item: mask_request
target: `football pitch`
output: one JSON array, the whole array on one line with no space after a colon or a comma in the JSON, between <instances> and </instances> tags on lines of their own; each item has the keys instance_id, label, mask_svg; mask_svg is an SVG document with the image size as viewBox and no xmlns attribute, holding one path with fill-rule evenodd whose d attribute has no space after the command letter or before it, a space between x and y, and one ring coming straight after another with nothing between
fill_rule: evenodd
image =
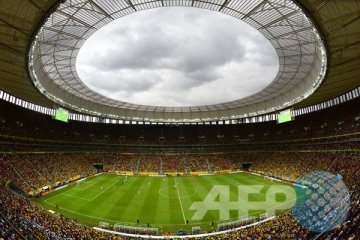
<instances>
[{"instance_id":1,"label":"football pitch","mask_svg":"<svg viewBox=\"0 0 360 240\"><path fill-rule=\"evenodd\" d=\"M72 184L67 187L35 200L39 204L45 208L62 214L88 226L99 226L99 222L105 222L111 225L117 224L140 227L154 227L159 228L159 233L172 232L182 229L190 231L193 226L200 226L202 230L216 230L217 223L232 221L265 213L267 209L273 209L277 206L289 204L296 201L293 195L287 195L286 191L293 191L293 187L277 181L273 181L267 178L244 173L222 175L202 176L177 176L159 177L137 176L122 176L105 174L89 178L77 184ZM192 206L195 202L203 202L207 197L220 208L208 209L203 216L196 218L197 209ZM280 193L276 195L276 200L281 204L276 204L272 201L267 201L269 194L275 185ZM234 202L232 209L228 209L229 215L225 220L219 210L231 205L225 202ZM258 209L253 209L245 204L236 204L241 196L251 204L255 202ZM213 192L212 198L208 196L215 186L222 186L225 192ZM239 209L247 209L248 216L240 216L241 213L233 207L237 205ZM246 193L240 192L239 185L246 188Z\"/></svg>"}]
</instances>

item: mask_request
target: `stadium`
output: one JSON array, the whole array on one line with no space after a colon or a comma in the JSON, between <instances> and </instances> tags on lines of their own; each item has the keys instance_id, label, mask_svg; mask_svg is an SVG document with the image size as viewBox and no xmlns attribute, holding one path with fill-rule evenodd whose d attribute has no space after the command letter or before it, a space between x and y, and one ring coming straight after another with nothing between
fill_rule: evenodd
<instances>
[{"instance_id":1,"label":"stadium","mask_svg":"<svg viewBox=\"0 0 360 240\"><path fill-rule=\"evenodd\" d=\"M0 172L0 239L320 239L360 239L360 2L356 0L204 0L0 0ZM123 31L135 35L138 43L143 40L130 23L137 14L160 9L166 12L177 8L192 9L194 15L185 15L195 25L195 15L213 12L247 26L264 39L276 57L268 62L256 57L251 64L260 66L259 70L248 69L244 78L274 65L274 77L252 92L233 89L238 95L227 98L220 85L213 86L206 95L196 87L193 103L174 104L170 95L177 95L176 90L166 95L164 104L153 103L160 93L152 95L147 91L143 102L114 97L89 85L81 75L78 63L82 52L91 38L113 23L129 19ZM172 45L159 51L149 48L135 56L140 46L125 46L121 64L134 66L129 87L124 79L120 87L133 89L153 76L139 67L147 64L153 69L159 67L161 75L167 75L166 68L196 69L184 78L205 79L212 77L215 62L235 52L226 27L222 26L222 37L207 37L204 46L220 38L222 55L210 55L211 47L199 58L202 45L186 42L192 57L173 67L173 63L156 57L176 47ZM158 38L150 43L167 46L160 33L152 31ZM100 69L109 57L94 54ZM115 88L105 76L100 82L108 89ZM105 39L91 46L90 53L99 45L110 45ZM198 58L209 63L210 68L200 69ZM166 21L177 17L171 11ZM142 19L141 26L150 21L149 17ZM250 46L262 44L249 39ZM135 62L125 62L134 54ZM179 100L189 97L181 92ZM182 36L192 29L182 29ZM150 66L149 59L155 59L155 63ZM92 72L96 79L102 74ZM152 12L152 18L161 12ZM200 101L209 97L209 103ZM151 82L153 87L159 82Z\"/></svg>"}]
</instances>

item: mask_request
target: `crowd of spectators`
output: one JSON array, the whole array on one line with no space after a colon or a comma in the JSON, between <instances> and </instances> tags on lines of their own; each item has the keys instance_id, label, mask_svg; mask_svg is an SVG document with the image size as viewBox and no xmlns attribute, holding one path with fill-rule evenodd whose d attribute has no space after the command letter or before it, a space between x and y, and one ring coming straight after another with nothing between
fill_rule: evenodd
<instances>
[{"instance_id":1,"label":"crowd of spectators","mask_svg":"<svg viewBox=\"0 0 360 240\"><path fill-rule=\"evenodd\" d=\"M53 153L51 154L17 154L0 156L0 160L1 164L5 170L3 174L7 174L10 179L23 190L27 192L46 186L50 186L56 183L67 183L71 177L78 176L85 176L94 175L98 170L92 165L99 161L97 157L89 154L71 154Z\"/></svg>"},{"instance_id":2,"label":"crowd of spectators","mask_svg":"<svg viewBox=\"0 0 360 240\"><path fill-rule=\"evenodd\" d=\"M250 171L295 182L302 175L315 170L324 170L341 174L352 195L350 212L346 221L334 230L321 234L312 233L300 226L290 213L283 214L273 220L235 232L201 239L219 240L288 239L351 240L360 239L360 173L359 169L360 163L360 125L359 98L344 104L296 117L296 121L278 125L274 122L234 124L224 124L224 122L214 125L199 124L195 125L164 125L118 124L88 123L75 121L64 123L53 120L52 117L28 110L4 101L0 101L0 107L4 113L0 116L0 152L8 152L0 154L0 239L51 239L125 239L125 238L100 232L80 224L72 219L46 211L28 199L8 189L5 184L10 180L20 189L26 192L58 182L68 181L71 177L92 175L100 171L110 172L123 171L138 173L145 172L153 172L162 174L166 172L182 172L186 174L198 171L208 171L212 173L223 170L235 170L241 168L241 163L251 163ZM147 151L155 146L160 149L158 153ZM179 150L183 145L190 150ZM38 154L29 152L54 152ZM116 153L126 151L131 154Z\"/></svg>"},{"instance_id":3,"label":"crowd of spectators","mask_svg":"<svg viewBox=\"0 0 360 240\"><path fill-rule=\"evenodd\" d=\"M176 172L185 173L189 173L191 168L192 163L189 163L192 161L188 161L184 154L177 154L173 155L163 155L162 158L162 169L169 172Z\"/></svg>"},{"instance_id":4,"label":"crowd of spectators","mask_svg":"<svg viewBox=\"0 0 360 240\"><path fill-rule=\"evenodd\" d=\"M139 172L149 172L160 173L161 171L161 156L159 155L148 155L142 154L142 155L138 157L139 161L139 166L138 168Z\"/></svg>"},{"instance_id":5,"label":"crowd of spectators","mask_svg":"<svg viewBox=\"0 0 360 240\"><path fill-rule=\"evenodd\" d=\"M64 149L68 150L79 149L85 151L93 148L99 150L100 148L107 149L124 145L182 145L217 144L258 143L271 142L275 144L286 143L287 141L302 140L306 143L307 140L328 137L333 137L338 140L342 134L344 139L348 140L359 135L360 129L360 118L359 105L360 97L352 101L330 108L303 115L297 116L295 121L283 124L278 124L274 121L258 123L228 124L220 123L216 125L199 124L195 125L167 125L121 124L88 123L84 122L72 121L66 124L55 120L50 116L28 110L4 101L0 101L0 107L4 113L0 117L0 151L24 151L37 149L45 150Z\"/></svg>"},{"instance_id":6,"label":"crowd of spectators","mask_svg":"<svg viewBox=\"0 0 360 240\"><path fill-rule=\"evenodd\" d=\"M105 172L113 172L113 173L118 171L121 172L136 172L137 170L138 159L138 155L132 154L103 154L98 158L102 160Z\"/></svg>"},{"instance_id":7,"label":"crowd of spectators","mask_svg":"<svg viewBox=\"0 0 360 240\"><path fill-rule=\"evenodd\" d=\"M232 171L242 169L242 163L251 163L250 171L290 181L294 181L304 174L316 170L333 171L343 175L346 181L350 184L355 183L360 181L360 173L356 172L350 176L346 173L347 169L356 169L360 162L360 153L355 151L353 152L331 152L307 151L301 152L292 151L288 152L221 153L193 154L186 153L174 154L151 154L93 153L70 153L20 154L4 155L0 156L0 161L3 169L6 169L7 177L22 189L27 192L48 185L54 185L54 183L67 183L70 178L75 176L79 176L83 177L93 175L99 171L103 171L112 173L121 172L130 172L136 174L150 172L158 174L164 174L170 172L176 172L185 174L189 174L193 172L204 172L215 173L224 170ZM103 166L96 169L95 165Z\"/></svg>"},{"instance_id":8,"label":"crowd of spectators","mask_svg":"<svg viewBox=\"0 0 360 240\"><path fill-rule=\"evenodd\" d=\"M351 207L348 215L346 220L339 226L333 230L331 231L320 234L319 239L327 240L340 239L352 240L356 240L360 238L360 187L358 186L353 192L351 200Z\"/></svg>"},{"instance_id":9,"label":"crowd of spectators","mask_svg":"<svg viewBox=\"0 0 360 240\"><path fill-rule=\"evenodd\" d=\"M288 180L295 181L301 176L305 173L317 170L327 170L338 154L327 153L307 152L282 152L278 153L254 154L242 156L245 161L252 163L251 170L256 172L275 177Z\"/></svg>"},{"instance_id":10,"label":"crowd of spectators","mask_svg":"<svg viewBox=\"0 0 360 240\"><path fill-rule=\"evenodd\" d=\"M356 152L282 152L242 154L238 153L226 154L198 154L194 155L188 154L159 154L139 155L119 154L95 155L83 153L74 154L29 154L20 156L16 155L11 156L7 155L0 158L0 185L0 237L7 239L17 239L21 235L28 239L124 239L117 236L103 233L77 223L76 221L57 214L53 214L43 209L24 197L10 191L4 186L9 178L26 191L34 185L60 180L61 176L68 177L75 174L94 174L98 170L94 167L94 163L103 163L105 171L111 171L115 169L133 171L139 163L142 170L159 170L161 165L165 170L198 171L208 171L208 163L214 171L239 166L241 162L252 162L251 171L284 179L295 180L302 175L308 172L318 170L325 170L341 174L352 194L351 209L347 221L333 231L319 235L317 239L357 239L359 235L359 227L360 213L359 209L360 199L359 189L360 183L360 174L357 169L360 164L360 154ZM209 240L222 239L311 239L318 235L310 232L299 225L290 213L279 215L276 219L258 225L223 235L204 238ZM140 156L140 160L136 159Z\"/></svg>"},{"instance_id":11,"label":"crowd of spectators","mask_svg":"<svg viewBox=\"0 0 360 240\"><path fill-rule=\"evenodd\" d=\"M351 206L347 218L343 223L332 230L322 233L311 232L298 224L294 217L289 213L282 214L273 220L271 220L253 227L249 227L238 231L207 238L207 239L214 240L226 239L231 240L251 240L255 239L260 240L278 239L295 240L313 239L322 240L356 240L360 239L360 189L358 188L352 192L351 201ZM357 170L351 170L351 174Z\"/></svg>"},{"instance_id":12,"label":"crowd of spectators","mask_svg":"<svg viewBox=\"0 0 360 240\"><path fill-rule=\"evenodd\" d=\"M94 230L86 226L79 224L74 220L64 217L64 216L51 213L41 208L31 201L15 193L11 192L4 187L7 180L4 175L0 175L0 183L2 187L0 189L0 239L20 239L20 235L25 239L105 239L126 239Z\"/></svg>"}]
</instances>

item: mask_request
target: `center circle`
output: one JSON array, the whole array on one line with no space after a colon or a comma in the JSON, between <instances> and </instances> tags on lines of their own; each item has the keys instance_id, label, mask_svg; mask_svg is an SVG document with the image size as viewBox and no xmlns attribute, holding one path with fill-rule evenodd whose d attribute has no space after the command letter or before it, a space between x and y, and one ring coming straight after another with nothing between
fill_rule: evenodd
<instances>
[{"instance_id":1,"label":"center circle","mask_svg":"<svg viewBox=\"0 0 360 240\"><path fill-rule=\"evenodd\" d=\"M118 19L95 32L84 44L81 48L77 58L76 68L80 78L89 88L105 96L118 100L137 104L157 106L194 106L219 103L236 100L253 94L268 86L275 77L279 67L277 55L274 48L270 43L259 31L240 20L218 12L202 9L182 7L152 9L137 12Z\"/></svg>"}]
</instances>

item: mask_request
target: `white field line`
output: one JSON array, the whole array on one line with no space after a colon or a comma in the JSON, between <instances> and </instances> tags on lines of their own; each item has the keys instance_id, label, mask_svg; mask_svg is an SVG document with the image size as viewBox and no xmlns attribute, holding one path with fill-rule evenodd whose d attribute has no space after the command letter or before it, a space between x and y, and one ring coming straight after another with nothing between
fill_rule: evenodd
<instances>
[{"instance_id":1,"label":"white field line","mask_svg":"<svg viewBox=\"0 0 360 240\"><path fill-rule=\"evenodd\" d=\"M60 207L58 207L62 210L66 210L64 211L70 212L75 214L80 215L91 218L95 219L108 221L112 222L116 222L116 221L104 218L101 218L85 214L71 210L66 208ZM54 207L56 206L55 204L51 203L46 203Z\"/></svg>"},{"instance_id":2,"label":"white field line","mask_svg":"<svg viewBox=\"0 0 360 240\"><path fill-rule=\"evenodd\" d=\"M71 188L61 193L50 197L44 200L46 202L50 200L51 199L58 197L62 195L66 195L75 197L77 196L75 196L68 194L64 194L72 190L77 189L83 190L88 188L90 186L83 188L81 188L76 186L73 188ZM98 182L94 182L96 183L89 185L91 186L96 184ZM91 201L88 199L84 199L86 198L82 199L84 200ZM70 187L70 186L71 185L67 186ZM80 198L80 197L76 197L78 198Z\"/></svg>"},{"instance_id":3,"label":"white field line","mask_svg":"<svg viewBox=\"0 0 360 240\"><path fill-rule=\"evenodd\" d=\"M69 194L61 194L63 195L75 198L87 201L92 201L90 200L89 199L76 196Z\"/></svg>"},{"instance_id":4,"label":"white field line","mask_svg":"<svg viewBox=\"0 0 360 240\"><path fill-rule=\"evenodd\" d=\"M93 186L94 185L98 184L98 181L94 181L96 182L90 184L87 186L86 186L88 182L84 182L84 186L85 185L83 188L81 184L78 186L76 187L81 190L85 190L88 189L88 188ZM110 180L106 180L104 181L108 181Z\"/></svg>"},{"instance_id":5,"label":"white field line","mask_svg":"<svg viewBox=\"0 0 360 240\"><path fill-rule=\"evenodd\" d=\"M83 216L94 219L107 221L108 222L115 223L126 224L130 226L139 226L134 222L128 222L120 220L113 220L105 218L102 218L85 214L68 209L63 207L59 206L59 209L67 212L74 213L74 214ZM155 226L176 226L176 224L158 224ZM46 203L49 205L56 207L56 204L50 203ZM198 225L198 223L192 223L194 224L189 224L192 225ZM212 223L210 222L202 222L205 223Z\"/></svg>"},{"instance_id":6,"label":"white field line","mask_svg":"<svg viewBox=\"0 0 360 240\"><path fill-rule=\"evenodd\" d=\"M49 201L49 200L60 196L67 192L68 192L73 189L71 188L61 193L50 197L44 200L45 202Z\"/></svg>"},{"instance_id":7,"label":"white field line","mask_svg":"<svg viewBox=\"0 0 360 240\"><path fill-rule=\"evenodd\" d=\"M292 201L297 201L297 197L295 195L295 199L290 199L288 200L284 203L276 204L271 207L267 208L265 208L266 211L271 210L275 210L276 208L287 204L287 202ZM265 195L271 194L274 193L286 193L286 191L284 190L282 191L267 191ZM251 189L251 186L254 184L246 184L244 185L240 185L243 187L247 187L245 188ZM260 183L254 185L264 185L263 183L257 180L253 180L257 183ZM230 179L226 179L230 182L236 182L236 180ZM288 186L290 185L284 184L284 186ZM252 192L255 193L259 193L257 192ZM281 181L282 183L284 182L282 181ZM283 186L283 184L280 185ZM238 218L240 217L239 215Z\"/></svg>"},{"instance_id":8,"label":"white field line","mask_svg":"<svg viewBox=\"0 0 360 240\"><path fill-rule=\"evenodd\" d=\"M93 201L94 200L104 193L106 191L112 187L119 182L119 179L114 179L117 181L113 181L115 182L109 186L99 193L94 197L88 201Z\"/></svg>"},{"instance_id":9,"label":"white field line","mask_svg":"<svg viewBox=\"0 0 360 240\"><path fill-rule=\"evenodd\" d=\"M181 209L183 217L184 223L185 224L186 224L186 220L183 208L181 199L178 189L177 180L176 182L176 177L174 177L175 185L175 186L177 193Z\"/></svg>"},{"instance_id":10,"label":"white field line","mask_svg":"<svg viewBox=\"0 0 360 240\"><path fill-rule=\"evenodd\" d=\"M113 220L105 218L102 218L85 214L68 209L63 207L59 206L59 209L69 212L79 215L80 215L94 219L102 220L114 223L129 224L129 226L132 226L136 224L133 222L129 222L118 220ZM176 226L176 224L159 224L157 225L166 226ZM200 223L201 224L211 223L211 221L205 221ZM50 203L46 203L49 205L56 207L56 204ZM195 225L195 226L199 224L199 223L194 223L189 225ZM232 220L240 220L237 218L233 219L229 219ZM275 217L271 217L269 218L273 218ZM259 222L263 222L263 219L262 221ZM227 222L229 221L224 221Z\"/></svg>"},{"instance_id":11,"label":"white field line","mask_svg":"<svg viewBox=\"0 0 360 240\"><path fill-rule=\"evenodd\" d=\"M111 222L118 222L116 221L104 218L100 218L93 216L81 213L64 208L60 207L60 209L70 212L80 215L88 217L95 219L103 220ZM180 205L181 208L184 221L185 225L186 224L186 220L182 205L181 198L178 189L176 186L177 193L179 199ZM46 203L53 206L57 206L55 204L47 202L47 200L57 197L60 195L63 195L63 193L62 194L56 195L49 198L45 200ZM114 183L97 195L101 194L111 187L117 183ZM227 222L231 220L239 220L240 215L238 217L234 219L230 219L224 222ZM160 224L163 226L171 226L175 224L173 224ZM274 209L274 207L283 205L284 204L279 204L274 206L271 208L267 208L270 209ZM176 185L177 186L177 182L175 177L174 180ZM65 193L73 189L68 189L68 190L64 192ZM231 179L231 181L236 182L238 181ZM129 222L124 222L122 223L126 223L133 224ZM85 199L88 201L92 201L93 200ZM260 183L259 181L255 180L256 182ZM204 223L210 223L208 222L201 222ZM222 221L217 221L218 223ZM269 193L272 193L270 190ZM71 195L69 194L64 194L67 195ZM279 191L282 192L284 191Z\"/></svg>"}]
</instances>

